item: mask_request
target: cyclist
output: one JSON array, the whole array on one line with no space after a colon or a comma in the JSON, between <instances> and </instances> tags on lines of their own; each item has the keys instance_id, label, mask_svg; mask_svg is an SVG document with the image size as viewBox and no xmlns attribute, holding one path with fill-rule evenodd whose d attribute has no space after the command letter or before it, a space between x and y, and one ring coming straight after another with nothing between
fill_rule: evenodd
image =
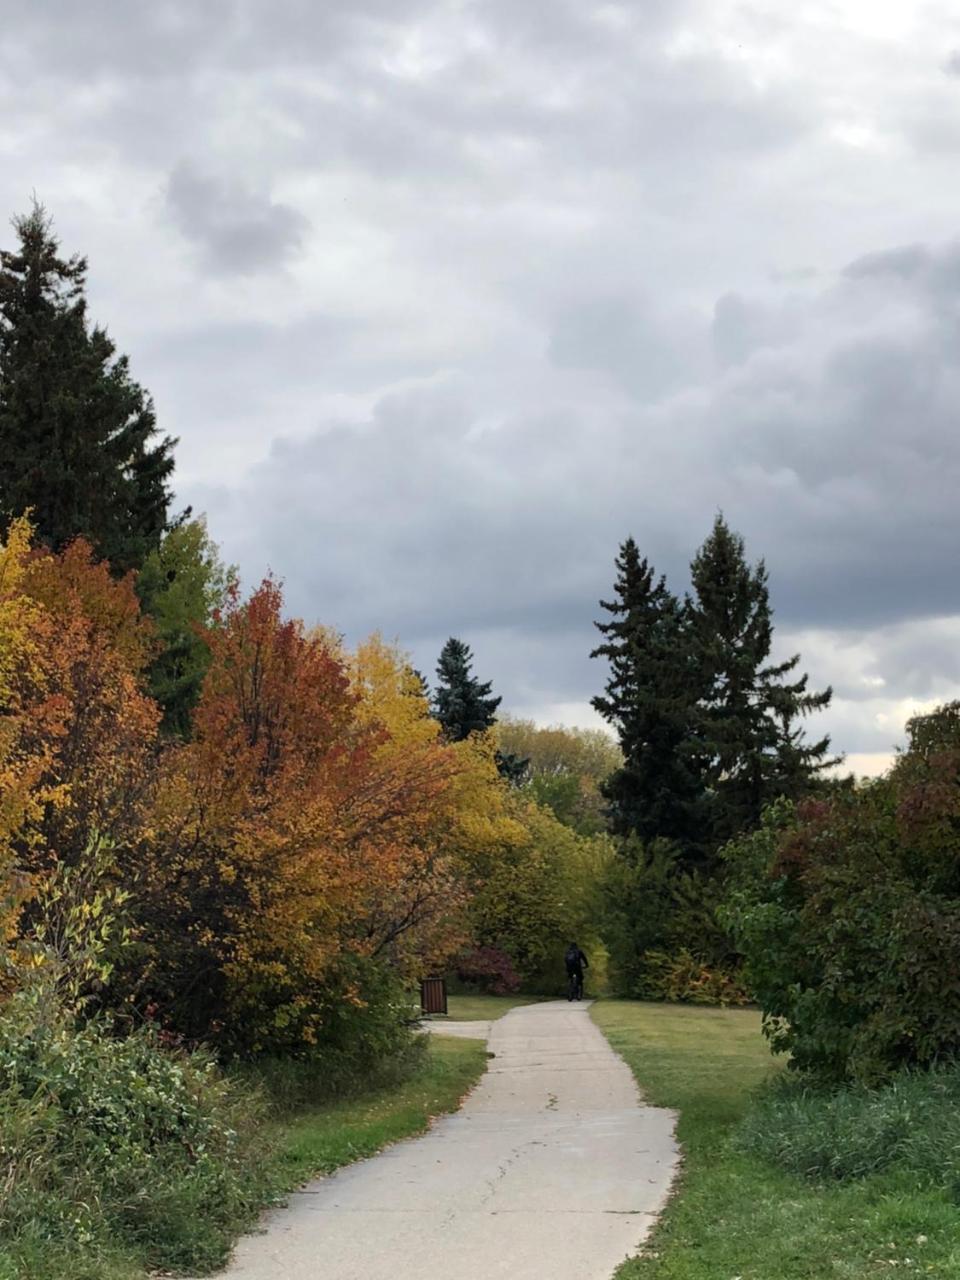
<instances>
[{"instance_id":1,"label":"cyclist","mask_svg":"<svg viewBox=\"0 0 960 1280\"><path fill-rule=\"evenodd\" d=\"M590 967L586 956L575 941L570 941L565 953L565 964L568 980L568 1001L583 999L584 969Z\"/></svg>"}]
</instances>

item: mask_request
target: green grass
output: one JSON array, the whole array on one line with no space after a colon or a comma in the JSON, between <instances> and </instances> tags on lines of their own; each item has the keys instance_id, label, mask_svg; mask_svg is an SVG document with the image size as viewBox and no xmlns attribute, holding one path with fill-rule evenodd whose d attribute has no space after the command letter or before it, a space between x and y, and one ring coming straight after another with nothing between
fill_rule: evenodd
<instances>
[{"instance_id":1,"label":"green grass","mask_svg":"<svg viewBox=\"0 0 960 1280\"><path fill-rule=\"evenodd\" d=\"M280 1190L290 1191L312 1176L330 1172L354 1160L370 1156L388 1144L426 1130L432 1117L454 1110L483 1072L488 1057L482 1042L435 1035L431 1035L422 1067L411 1080L394 1087L305 1109L276 1123L270 1138L275 1150L274 1165Z\"/></svg>"},{"instance_id":2,"label":"green grass","mask_svg":"<svg viewBox=\"0 0 960 1280\"><path fill-rule=\"evenodd\" d=\"M538 1002L541 997L529 996L455 995L449 995L448 1000L448 1019L458 1021L496 1020L513 1008Z\"/></svg>"},{"instance_id":3,"label":"green grass","mask_svg":"<svg viewBox=\"0 0 960 1280\"><path fill-rule=\"evenodd\" d=\"M933 1188L906 1167L852 1181L813 1181L737 1148L736 1141L743 1118L756 1110L756 1091L778 1071L760 1034L757 1013L604 1000L592 1007L593 1018L632 1068L649 1103L679 1109L678 1135L684 1151L684 1164L673 1198L640 1258L626 1262L616 1280L859 1280L890 1275L960 1277L960 1210L945 1190Z\"/></svg>"}]
</instances>

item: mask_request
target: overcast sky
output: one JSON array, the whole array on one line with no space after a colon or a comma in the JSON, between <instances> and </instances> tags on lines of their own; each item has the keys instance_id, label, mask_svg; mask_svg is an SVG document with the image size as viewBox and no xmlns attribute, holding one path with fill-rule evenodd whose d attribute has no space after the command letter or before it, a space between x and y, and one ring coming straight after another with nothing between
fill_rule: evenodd
<instances>
[{"instance_id":1,"label":"overcast sky","mask_svg":"<svg viewBox=\"0 0 960 1280\"><path fill-rule=\"evenodd\" d=\"M91 304L154 397L163 430L179 436L177 498L208 515L211 532L251 582L269 567L285 580L291 610L357 638L375 628L402 640L428 675L448 634L465 638L510 711L586 724L604 672L587 658L598 597L609 594L617 545L629 532L678 590L718 507L769 565L781 651L800 650L812 680L837 692L819 724L861 770L884 762L911 712L960 694L960 238L960 12L955 5L863 0L735 3L724 0L162 0L44 0L31 6L0 0L0 209L24 210L34 190L53 214L64 249L89 254Z\"/></svg>"}]
</instances>

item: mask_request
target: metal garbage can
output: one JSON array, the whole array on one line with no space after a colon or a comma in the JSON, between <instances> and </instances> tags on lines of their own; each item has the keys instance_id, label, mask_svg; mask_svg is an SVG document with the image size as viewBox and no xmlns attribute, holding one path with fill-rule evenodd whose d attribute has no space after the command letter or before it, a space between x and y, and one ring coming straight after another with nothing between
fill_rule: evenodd
<instances>
[{"instance_id":1,"label":"metal garbage can","mask_svg":"<svg viewBox=\"0 0 960 1280\"><path fill-rule=\"evenodd\" d=\"M422 980L420 986L421 1008L424 1014L441 1014L446 1015L448 1011L446 985L445 979L438 977L429 977Z\"/></svg>"}]
</instances>

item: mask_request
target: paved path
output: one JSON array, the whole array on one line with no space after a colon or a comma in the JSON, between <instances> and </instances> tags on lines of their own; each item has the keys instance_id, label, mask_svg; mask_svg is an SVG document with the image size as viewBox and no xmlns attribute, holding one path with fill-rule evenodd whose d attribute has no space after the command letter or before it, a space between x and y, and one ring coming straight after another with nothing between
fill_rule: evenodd
<instances>
[{"instance_id":1,"label":"paved path","mask_svg":"<svg viewBox=\"0 0 960 1280\"><path fill-rule=\"evenodd\" d=\"M642 1106L629 1071L588 1017L587 1006L557 1001L515 1008L492 1025L488 1045L495 1055L487 1074L457 1114L439 1120L430 1132L309 1185L269 1219L266 1233L241 1240L228 1280L490 1280L607 1280L626 1255L636 1252L667 1192L676 1160L672 1112Z\"/></svg>"}]
</instances>

